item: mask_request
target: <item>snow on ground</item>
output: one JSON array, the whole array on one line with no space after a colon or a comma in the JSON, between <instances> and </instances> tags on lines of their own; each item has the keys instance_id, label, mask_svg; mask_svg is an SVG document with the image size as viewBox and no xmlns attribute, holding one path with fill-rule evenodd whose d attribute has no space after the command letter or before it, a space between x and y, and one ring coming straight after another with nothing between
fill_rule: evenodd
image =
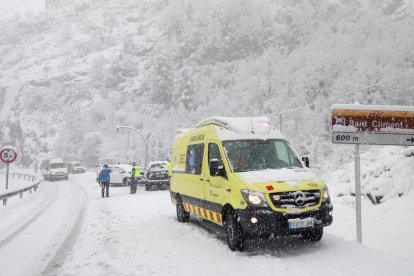
<instances>
[{"instance_id":1,"label":"snow on ground","mask_svg":"<svg viewBox=\"0 0 414 276\"><path fill-rule=\"evenodd\" d=\"M414 230L414 221L411 219L414 212L414 191L409 194L401 198L393 198L379 205L374 205L367 199L362 200L362 220L363 244L372 248L395 255L401 258L412 261L414 260L414 239L412 234ZM355 202L355 197L349 196L339 198L334 197L332 200L334 207L334 222L330 227L326 228L327 232L351 241L356 241L356 225Z\"/></svg>"},{"instance_id":2,"label":"snow on ground","mask_svg":"<svg viewBox=\"0 0 414 276\"><path fill-rule=\"evenodd\" d=\"M176 221L175 209L170 200L168 191L145 192L141 186L137 194L130 195L128 187L110 187L111 198L100 198L100 188L95 181L95 172L79 175L70 175L69 181L43 182L37 192L29 194L22 199L17 198L10 200L8 206L0 206L0 266L2 275L192 275L249 275L414 275L414 252L412 232L414 227L408 216L414 211L414 193L410 192L399 198L392 198L379 205L374 205L367 199L363 200L363 246L355 242L355 220L354 197L347 195L332 198L334 206L334 223L326 229L323 240L314 244L295 237L286 237L273 240L254 239L249 241L245 252L231 252L226 244L223 231L211 224L195 219L183 224ZM336 183L331 183L333 192Z\"/></svg>"},{"instance_id":3,"label":"snow on ground","mask_svg":"<svg viewBox=\"0 0 414 276\"><path fill-rule=\"evenodd\" d=\"M361 184L363 194L369 194L382 197L380 204L375 205L365 196L362 200L362 221L363 243L368 246L398 256L407 260L414 260L414 239L412 235L414 228L414 221L410 218L414 212L414 147L371 147L370 151L362 155L361 164ZM355 197L350 194L355 193L354 164L351 163L342 169L334 172L327 177L334 207L334 224L327 228L328 232L352 241L356 241L356 230Z\"/></svg>"},{"instance_id":4,"label":"snow on ground","mask_svg":"<svg viewBox=\"0 0 414 276\"><path fill-rule=\"evenodd\" d=\"M78 219L84 208L82 208L87 201L82 191L75 182L70 181L52 182L42 182L37 192L30 196L26 196L21 200L17 197L11 199L7 206L0 206L0 259L1 275L47 275L53 268L57 264L61 263L65 254L65 248L70 248L77 237L76 229L77 225L81 226Z\"/></svg>"},{"instance_id":5,"label":"snow on ground","mask_svg":"<svg viewBox=\"0 0 414 276\"><path fill-rule=\"evenodd\" d=\"M101 198L99 188L92 174L73 176L89 196L89 206L79 238L67 257L63 266L57 269L56 274L61 275L215 275L344 275L414 275L414 264L395 256L372 249L366 246L345 240L339 236L351 236L353 232L351 220L345 219L349 213L346 206L336 200L334 223L321 242L315 243L305 242L295 237L290 237L269 241L257 239L249 241L245 252L230 252L220 232L212 231L210 225L193 218L191 223L178 223L175 217L175 209L170 200L168 191L146 192L141 189L134 195L130 195L126 187L111 188L111 198ZM378 229L392 221L379 220L373 220ZM411 239L406 242L404 251L408 249ZM394 232L394 237L398 237L398 233ZM372 239L379 237L374 235Z\"/></svg>"}]
</instances>

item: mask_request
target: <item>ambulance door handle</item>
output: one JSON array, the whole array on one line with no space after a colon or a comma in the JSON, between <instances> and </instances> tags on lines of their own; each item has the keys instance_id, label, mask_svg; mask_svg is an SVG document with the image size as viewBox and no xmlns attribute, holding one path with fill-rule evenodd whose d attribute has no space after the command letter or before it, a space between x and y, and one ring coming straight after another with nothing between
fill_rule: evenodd
<instances>
[{"instance_id":1,"label":"ambulance door handle","mask_svg":"<svg viewBox=\"0 0 414 276\"><path fill-rule=\"evenodd\" d=\"M201 178L198 180L202 181L205 179Z\"/></svg>"},{"instance_id":2,"label":"ambulance door handle","mask_svg":"<svg viewBox=\"0 0 414 276\"><path fill-rule=\"evenodd\" d=\"M206 182L210 182L210 179L206 179Z\"/></svg>"}]
</instances>

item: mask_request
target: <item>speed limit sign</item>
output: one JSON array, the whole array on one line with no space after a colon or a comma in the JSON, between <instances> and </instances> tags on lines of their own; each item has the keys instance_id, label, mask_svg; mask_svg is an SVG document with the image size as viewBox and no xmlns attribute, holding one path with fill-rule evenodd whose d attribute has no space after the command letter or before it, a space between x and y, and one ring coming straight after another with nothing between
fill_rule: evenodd
<instances>
[{"instance_id":1,"label":"speed limit sign","mask_svg":"<svg viewBox=\"0 0 414 276\"><path fill-rule=\"evenodd\" d=\"M14 162L17 158L17 151L13 147L7 146L5 147L3 147L0 151L0 160L5 163L8 164Z\"/></svg>"}]
</instances>

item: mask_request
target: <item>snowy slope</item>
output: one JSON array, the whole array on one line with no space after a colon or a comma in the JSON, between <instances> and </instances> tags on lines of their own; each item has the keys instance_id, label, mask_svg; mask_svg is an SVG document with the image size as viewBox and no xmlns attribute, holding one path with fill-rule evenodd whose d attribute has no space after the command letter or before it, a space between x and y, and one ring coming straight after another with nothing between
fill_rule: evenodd
<instances>
[{"instance_id":1,"label":"snowy slope","mask_svg":"<svg viewBox=\"0 0 414 276\"><path fill-rule=\"evenodd\" d=\"M414 35L412 29L414 14L410 1L284 1L224 1L212 0L196 2L190 0L170 1L157 0L135 1L117 1L75 0L57 9L11 21L0 21L0 87L7 90L16 85L24 85L12 107L7 112L13 120L4 122L3 113L0 119L1 139L15 144L22 152L21 166L30 166L34 159L41 159L48 155L62 155L83 160L91 166L98 155L121 155L129 159L142 159L144 152L139 138L125 132L117 134L114 128L117 124L131 125L142 131L149 138L151 160L164 159L170 153L171 140L177 128L190 127L202 119L213 116L246 116L273 113L335 96L370 85L370 89L348 94L344 97L334 98L338 102L348 103L356 100L369 104L414 104L413 76L406 73L412 68ZM301 154L309 153L317 156L313 159L322 165L335 149L319 142L329 131L328 117L330 101L284 114L282 131ZM401 74L405 75L390 82L380 82ZM270 119L277 120L277 115Z\"/></svg>"},{"instance_id":2,"label":"snowy slope","mask_svg":"<svg viewBox=\"0 0 414 276\"><path fill-rule=\"evenodd\" d=\"M362 193L367 196L372 198L373 203L383 202L391 198L402 197L406 196L414 190L414 147L393 147L389 146L385 147L377 146L362 148L362 150L370 149L367 153L363 154L361 158L361 177ZM355 179L354 175L355 170L353 161L343 168L331 173L328 177L328 182L331 183L331 192L338 196L343 196L355 194Z\"/></svg>"},{"instance_id":3,"label":"snowy slope","mask_svg":"<svg viewBox=\"0 0 414 276\"><path fill-rule=\"evenodd\" d=\"M414 229L414 222L410 218L414 212L414 147L378 147L371 147L371 151L361 155L361 181L363 197L362 204L362 218L363 240L364 244L382 251L391 253L407 260L414 260L414 251L412 233ZM355 223L356 225L355 203L354 164L352 162L343 168L327 175L326 179L331 192L335 219L333 225L327 229L329 233L333 233L348 240L355 241L356 237Z\"/></svg>"}]
</instances>

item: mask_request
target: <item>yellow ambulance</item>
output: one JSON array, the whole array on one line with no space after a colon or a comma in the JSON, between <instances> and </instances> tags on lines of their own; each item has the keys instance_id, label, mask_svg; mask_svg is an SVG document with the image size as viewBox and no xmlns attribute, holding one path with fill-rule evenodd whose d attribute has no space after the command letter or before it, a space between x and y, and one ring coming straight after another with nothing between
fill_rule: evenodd
<instances>
[{"instance_id":1,"label":"yellow ambulance","mask_svg":"<svg viewBox=\"0 0 414 276\"><path fill-rule=\"evenodd\" d=\"M312 241L319 241L323 235L323 227L332 224L332 207L327 186L299 159L283 135L272 125L267 117L215 117L204 120L191 129L179 129L173 143L172 154L171 199L176 208L177 218L180 222L189 222L190 214L215 223L224 227L227 235L227 241L231 250L244 250L246 238L257 236L283 235L296 234Z\"/></svg>"}]
</instances>

